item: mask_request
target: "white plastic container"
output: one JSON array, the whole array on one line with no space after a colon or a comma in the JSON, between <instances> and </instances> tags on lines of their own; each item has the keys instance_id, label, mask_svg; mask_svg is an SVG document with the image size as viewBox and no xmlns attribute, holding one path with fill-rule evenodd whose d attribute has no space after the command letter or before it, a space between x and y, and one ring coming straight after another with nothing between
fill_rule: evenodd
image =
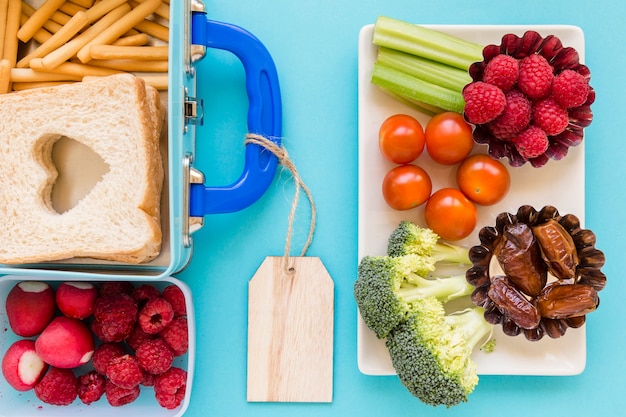
<instances>
[{"instance_id":1,"label":"white plastic container","mask_svg":"<svg viewBox=\"0 0 626 417\"><path fill-rule=\"evenodd\" d=\"M141 394L135 401L127 405L116 407L111 406L104 396L98 401L88 405L83 404L78 397L70 406L56 406L43 403L36 396L33 390L25 392L19 392L9 385L2 375L0 375L0 417L50 417L54 416L65 417L81 415L92 417L103 417L107 416L124 417L146 416L155 417L178 417L184 414L189 404L194 373L195 351L195 319L192 298L189 287L177 278L167 277L159 280L136 280L132 282L137 286L146 283L152 285L161 290L169 285L174 284L180 288L185 296L188 322L189 348L187 353L176 358L173 365L185 369L187 373L187 382L185 398L178 408L171 410L161 407L156 401L152 387L141 387ZM2 332L0 336L0 356L4 354L11 344L21 338L13 333L9 325L5 307L5 300L10 290L18 283L25 280L24 276L0 276L0 328ZM29 276L27 280L48 282L54 289L62 280L52 280L48 277ZM84 373L92 367L88 364L84 368L80 368L80 373Z\"/></svg>"}]
</instances>

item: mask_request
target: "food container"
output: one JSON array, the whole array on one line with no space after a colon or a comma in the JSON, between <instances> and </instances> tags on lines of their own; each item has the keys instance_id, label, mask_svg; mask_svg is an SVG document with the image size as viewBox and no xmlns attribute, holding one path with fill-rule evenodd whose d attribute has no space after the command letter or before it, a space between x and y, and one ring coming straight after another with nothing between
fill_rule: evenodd
<instances>
[{"instance_id":1,"label":"food container","mask_svg":"<svg viewBox=\"0 0 626 417\"><path fill-rule=\"evenodd\" d=\"M170 276L183 269L191 260L193 249L192 233L202 227L204 215L238 211L255 202L265 191L273 179L277 163L276 157L258 144L246 144L245 149L245 165L241 176L233 184L222 186L207 186L203 174L193 166L196 160L195 141L203 121L202 97L196 97L196 82L203 74L196 74L196 63L204 57L207 48L215 48L232 52L242 61L246 74L246 85L249 101L247 117L249 133L263 135L279 144L282 124L281 101L276 69L269 53L260 41L242 28L210 20L201 2L193 0L171 1L169 24L168 92L161 99L167 102L167 134L162 135L161 152L164 163L165 178L161 203L161 218L163 238L160 256L139 266L85 258L24 265L0 265L0 274L30 276L34 275L51 279L66 279L89 280L107 279L114 275L119 279L149 278L158 279ZM243 141L242 136L230 139Z\"/></svg>"},{"instance_id":2,"label":"food container","mask_svg":"<svg viewBox=\"0 0 626 417\"><path fill-rule=\"evenodd\" d=\"M113 408L104 397L89 405L85 405L78 398L70 406L57 406L45 404L36 397L34 391L20 392L14 389L0 375L0 415L4 417L57 416L63 416L88 415L93 417L108 416L114 414L119 417L142 415L148 415L152 417L175 417L183 415L188 407L191 395L195 360L195 320L192 297L188 286L176 278L166 277L155 281L149 280L150 284L161 290L172 284L178 286L185 296L187 313L189 340L189 348L186 354L176 357L173 365L187 370L187 384L185 397L179 407L169 410L160 406L156 401L152 387L141 387L142 392L132 404ZM3 355L10 345L21 338L13 333L10 328L5 309L5 301L10 290L18 283L23 280L23 276L8 275L0 278L0 325L3 330L0 340L0 351ZM27 278L34 280L45 280L55 289L62 280L46 276L38 276L34 275ZM91 369L90 363L78 369L76 373L81 374ZM136 280L136 287L147 281Z\"/></svg>"}]
</instances>

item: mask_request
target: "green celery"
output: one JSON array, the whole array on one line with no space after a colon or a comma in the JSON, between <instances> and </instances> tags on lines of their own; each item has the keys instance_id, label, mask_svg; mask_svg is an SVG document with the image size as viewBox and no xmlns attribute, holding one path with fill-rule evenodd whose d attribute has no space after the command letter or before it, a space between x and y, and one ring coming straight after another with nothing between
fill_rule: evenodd
<instances>
[{"instance_id":1,"label":"green celery","mask_svg":"<svg viewBox=\"0 0 626 417\"><path fill-rule=\"evenodd\" d=\"M373 41L375 45L397 50L415 55L467 71L471 64L483 59L482 54L483 46L422 26L383 16L379 16L374 27Z\"/></svg>"},{"instance_id":2,"label":"green celery","mask_svg":"<svg viewBox=\"0 0 626 417\"><path fill-rule=\"evenodd\" d=\"M453 90L460 91L473 80L467 71L451 67L445 64L384 47L380 47L377 58L377 62L382 63L428 82L442 86Z\"/></svg>"},{"instance_id":3,"label":"green celery","mask_svg":"<svg viewBox=\"0 0 626 417\"><path fill-rule=\"evenodd\" d=\"M371 82L380 87L407 100L414 102L421 103L447 111L451 111L462 113L464 108L465 102L460 91L449 89L408 74L383 63L376 62L373 67Z\"/></svg>"}]
</instances>

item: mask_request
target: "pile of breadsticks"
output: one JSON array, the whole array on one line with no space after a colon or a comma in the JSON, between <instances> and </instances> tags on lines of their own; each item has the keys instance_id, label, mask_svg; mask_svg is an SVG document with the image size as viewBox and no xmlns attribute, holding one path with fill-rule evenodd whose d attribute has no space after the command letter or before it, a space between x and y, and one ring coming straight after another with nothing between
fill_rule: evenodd
<instances>
[{"instance_id":1,"label":"pile of breadsticks","mask_svg":"<svg viewBox=\"0 0 626 417\"><path fill-rule=\"evenodd\" d=\"M132 72L159 90L167 90L169 0L51 0L39 1L40 5L33 7L34 1L12 0L0 0L0 93L80 81L88 77L106 76L122 72Z\"/></svg>"}]
</instances>

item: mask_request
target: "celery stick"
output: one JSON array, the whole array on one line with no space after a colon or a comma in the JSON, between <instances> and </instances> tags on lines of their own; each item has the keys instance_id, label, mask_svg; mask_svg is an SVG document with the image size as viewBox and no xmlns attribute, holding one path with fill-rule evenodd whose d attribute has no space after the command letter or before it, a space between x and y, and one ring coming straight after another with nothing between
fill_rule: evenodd
<instances>
[{"instance_id":1,"label":"celery stick","mask_svg":"<svg viewBox=\"0 0 626 417\"><path fill-rule=\"evenodd\" d=\"M473 80L467 71L456 68L437 62L413 55L383 47L380 47L378 52L377 61L421 79L453 90L460 91Z\"/></svg>"},{"instance_id":2,"label":"celery stick","mask_svg":"<svg viewBox=\"0 0 626 417\"><path fill-rule=\"evenodd\" d=\"M459 113L463 112L465 102L460 91L455 91L432 83L410 75L385 64L376 62L373 67L371 82L389 91L410 101L416 101L445 110Z\"/></svg>"},{"instance_id":3,"label":"celery stick","mask_svg":"<svg viewBox=\"0 0 626 417\"><path fill-rule=\"evenodd\" d=\"M387 17L379 16L374 27L373 41L375 45L393 49L420 56L427 59L445 64L467 71L472 63L482 60L482 54L483 46L432 29Z\"/></svg>"}]
</instances>

